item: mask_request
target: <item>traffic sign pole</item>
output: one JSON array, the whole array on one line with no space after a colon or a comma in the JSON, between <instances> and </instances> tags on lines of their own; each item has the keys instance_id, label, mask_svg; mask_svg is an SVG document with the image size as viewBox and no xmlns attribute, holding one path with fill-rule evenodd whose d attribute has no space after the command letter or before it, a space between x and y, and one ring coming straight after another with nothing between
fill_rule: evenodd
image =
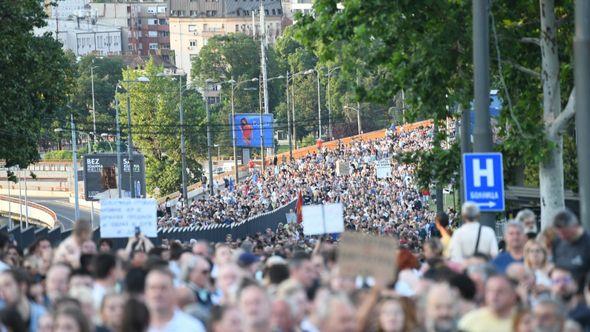
<instances>
[{"instance_id":1,"label":"traffic sign pole","mask_svg":"<svg viewBox=\"0 0 590 332\"><path fill-rule=\"evenodd\" d=\"M489 12L490 4L489 0L473 0L473 52L474 74L474 88L475 124L473 132L474 139L473 152L492 152L492 140L490 124L489 105L490 98L489 93ZM483 213L480 220L483 225L489 226L495 229L495 217L493 213Z\"/></svg>"},{"instance_id":2,"label":"traffic sign pole","mask_svg":"<svg viewBox=\"0 0 590 332\"><path fill-rule=\"evenodd\" d=\"M505 203L502 153L467 153L463 155L464 184L463 184L465 200L473 202L478 205L482 213L505 211Z\"/></svg>"}]
</instances>

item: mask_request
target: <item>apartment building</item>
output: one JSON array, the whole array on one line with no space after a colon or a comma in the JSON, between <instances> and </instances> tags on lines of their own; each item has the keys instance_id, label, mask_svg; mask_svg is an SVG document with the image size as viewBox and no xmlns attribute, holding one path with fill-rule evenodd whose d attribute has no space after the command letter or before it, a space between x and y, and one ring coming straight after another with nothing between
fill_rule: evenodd
<instances>
[{"instance_id":1,"label":"apartment building","mask_svg":"<svg viewBox=\"0 0 590 332\"><path fill-rule=\"evenodd\" d=\"M96 16L99 23L106 25L118 26L122 28L126 46L125 53L145 57L152 55L156 55L161 56L164 61L172 61L175 59L170 59L170 35L168 21L168 5L166 0L151 0L153 1L130 2L91 3L91 7Z\"/></svg>"},{"instance_id":2,"label":"apartment building","mask_svg":"<svg viewBox=\"0 0 590 332\"><path fill-rule=\"evenodd\" d=\"M69 49L77 56L83 56L91 53L102 56L117 55L122 55L122 46L121 29L117 27L96 25L91 19L78 17L74 20L55 20L51 19L47 20L47 26L39 29L35 29L34 34L41 35L47 32L53 33L62 44L64 49Z\"/></svg>"},{"instance_id":3,"label":"apartment building","mask_svg":"<svg viewBox=\"0 0 590 332\"><path fill-rule=\"evenodd\" d=\"M170 26L170 45L175 54L176 66L186 73L190 73L192 59L197 56L201 48L207 44L208 39L214 36L232 33L245 33L249 35L260 33L260 21L258 15L260 7L260 1L263 1L265 13L266 29L269 43L273 43L280 34L283 28L282 24L283 12L281 0L173 0L169 0ZM252 14L257 15L254 19Z\"/></svg>"}]
</instances>

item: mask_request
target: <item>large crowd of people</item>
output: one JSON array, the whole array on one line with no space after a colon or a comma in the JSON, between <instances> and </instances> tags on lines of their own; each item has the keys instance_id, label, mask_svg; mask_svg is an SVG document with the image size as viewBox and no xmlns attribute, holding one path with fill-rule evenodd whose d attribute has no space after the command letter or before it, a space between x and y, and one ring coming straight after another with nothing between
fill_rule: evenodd
<instances>
[{"instance_id":1,"label":"large crowd of people","mask_svg":"<svg viewBox=\"0 0 590 332\"><path fill-rule=\"evenodd\" d=\"M78 332L95 331L239 331L385 331L389 332L494 331L534 332L539 331L590 331L590 283L587 277L590 267L590 236L573 213L565 209L556 215L551 226L540 232L524 226L536 217L531 211L525 211L507 224L500 242L491 229L478 223L480 213L477 205L467 201L460 212L462 226L453 230L444 226L447 215L436 216L436 231L429 233L416 251L400 238L399 250L389 253L397 258L397 271L388 283L378 282L369 276L352 277L340 273L338 257L338 241L332 237L301 237L295 225L287 225L248 238L215 244L197 240L186 243L170 241L156 247L142 235L131 238L126 249L115 249L109 240L91 241L91 223L82 220L77 223L70 237L55 247L45 238L40 238L23 253L5 233L0 233L0 331Z\"/></svg>"},{"instance_id":2,"label":"large crowd of people","mask_svg":"<svg viewBox=\"0 0 590 332\"><path fill-rule=\"evenodd\" d=\"M216 243L196 239L186 243L168 240L156 245L140 233L130 239L126 248L115 248L109 239L93 242L91 224L84 220L78 221L69 238L54 246L47 238L39 238L28 248L21 248L4 233L0 233L0 331L79 332L209 331L218 332L351 332L358 331L413 332L590 331L590 234L570 210L560 211L542 231L533 212L525 209L506 224L501 235L479 222L480 212L477 205L466 201L459 212L434 214L429 208L429 194L414 185L413 166L397 162L395 156L401 153L430 147L433 128L419 128L372 141L358 141L332 149L323 149L300 160L271 167L264 173L255 171L235 188L218 188L216 195L191 202L174 216L167 215L158 220L162 227L234 222L271 210L301 195L307 204L340 202L345 206L345 230L397 238L398 249L389 253L396 264L395 274L386 282L362 275L353 277L341 271L338 250L338 236L304 236L298 223L288 223L245 238ZM391 162L391 177L376 178L375 161L385 159Z\"/></svg>"}]
</instances>

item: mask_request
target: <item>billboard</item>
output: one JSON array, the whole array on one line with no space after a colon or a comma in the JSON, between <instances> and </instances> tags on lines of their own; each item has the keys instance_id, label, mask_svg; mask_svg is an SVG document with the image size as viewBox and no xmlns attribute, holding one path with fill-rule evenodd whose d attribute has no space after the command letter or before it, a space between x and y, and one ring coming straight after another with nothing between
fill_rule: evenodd
<instances>
[{"instance_id":1,"label":"billboard","mask_svg":"<svg viewBox=\"0 0 590 332\"><path fill-rule=\"evenodd\" d=\"M117 175L119 171L117 167L117 154L89 154L83 156L84 192L86 201L96 201L102 198L112 198L118 196L118 190ZM145 165L144 156L140 154L133 154L133 183L136 198L146 198L145 170ZM123 154L121 158L123 163L122 182L122 197L130 197L130 189L129 185L130 179L128 154Z\"/></svg>"},{"instance_id":2,"label":"billboard","mask_svg":"<svg viewBox=\"0 0 590 332\"><path fill-rule=\"evenodd\" d=\"M249 113L247 114L235 114L232 122L230 117L230 122L233 128L232 133L234 137L236 146L246 148L259 148L261 145L261 138L263 141L263 146L267 148L272 148L274 145L273 114L262 114ZM262 126L259 124L262 116Z\"/></svg>"}]
</instances>

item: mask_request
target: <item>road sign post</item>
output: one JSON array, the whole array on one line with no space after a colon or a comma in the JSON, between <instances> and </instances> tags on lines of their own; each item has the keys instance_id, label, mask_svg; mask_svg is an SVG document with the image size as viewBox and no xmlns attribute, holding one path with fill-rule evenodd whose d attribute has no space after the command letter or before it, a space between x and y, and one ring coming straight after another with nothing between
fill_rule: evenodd
<instances>
[{"instance_id":1,"label":"road sign post","mask_svg":"<svg viewBox=\"0 0 590 332\"><path fill-rule=\"evenodd\" d=\"M503 168L502 153L465 153L463 156L463 168L464 172L463 183L464 193L466 201L471 201L477 204L482 212L497 212L505 210Z\"/></svg>"}]
</instances>

